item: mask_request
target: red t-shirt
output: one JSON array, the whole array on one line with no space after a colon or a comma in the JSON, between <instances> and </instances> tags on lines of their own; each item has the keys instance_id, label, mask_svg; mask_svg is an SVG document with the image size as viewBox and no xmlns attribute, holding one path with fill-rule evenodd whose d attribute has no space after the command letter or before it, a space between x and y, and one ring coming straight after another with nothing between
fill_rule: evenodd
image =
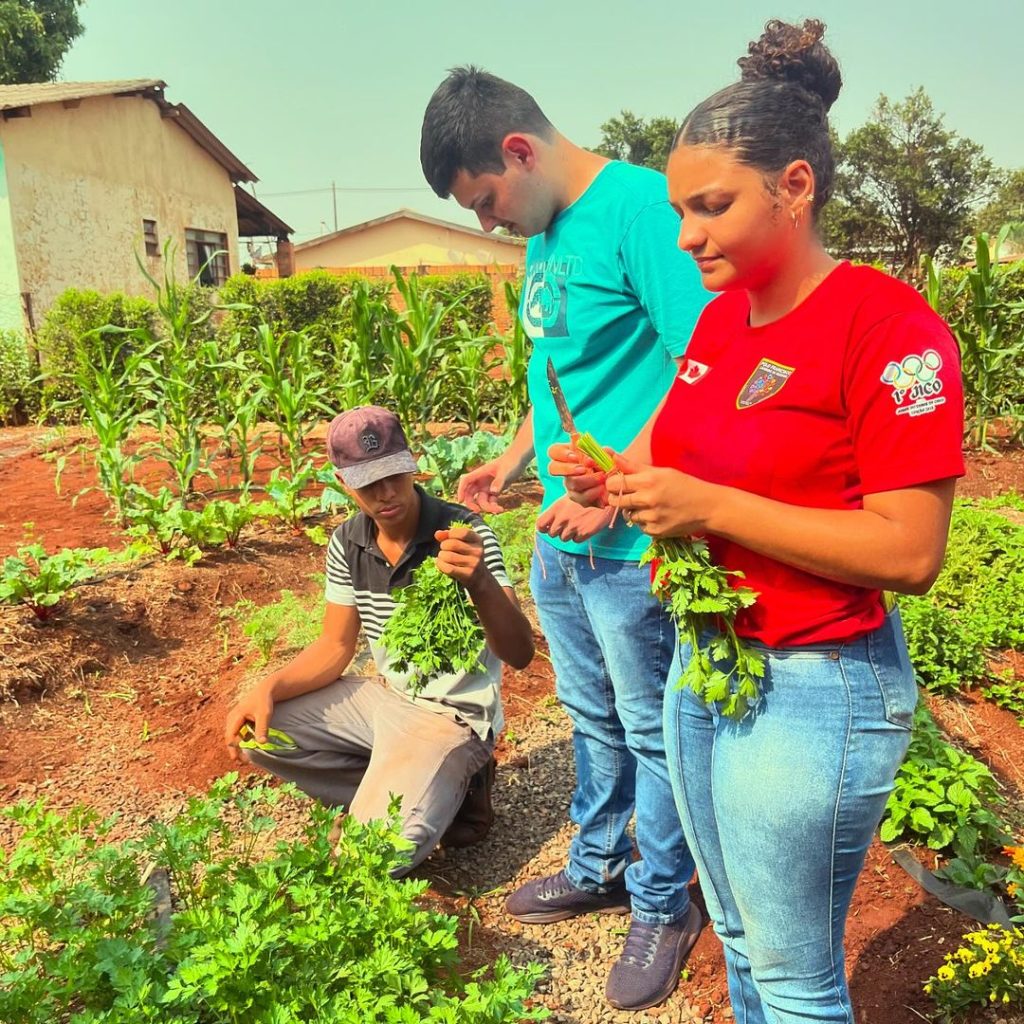
<instances>
[{"instance_id":1,"label":"red t-shirt","mask_svg":"<svg viewBox=\"0 0 1024 1024\"><path fill-rule=\"evenodd\" d=\"M962 475L963 398L958 346L944 323L912 287L870 268L842 263L795 309L777 321L758 327L749 327L749 300L745 292L724 293L708 305L697 323L684 363L652 432L653 463L673 467L699 478L798 506L833 509L860 509L866 494L904 488ZM719 564L746 574L733 585L747 585L760 594L755 604L737 615L737 633L775 647L855 639L880 625L884 615L878 591L839 583L795 568L718 537L708 536L710 551Z\"/></svg>"}]
</instances>

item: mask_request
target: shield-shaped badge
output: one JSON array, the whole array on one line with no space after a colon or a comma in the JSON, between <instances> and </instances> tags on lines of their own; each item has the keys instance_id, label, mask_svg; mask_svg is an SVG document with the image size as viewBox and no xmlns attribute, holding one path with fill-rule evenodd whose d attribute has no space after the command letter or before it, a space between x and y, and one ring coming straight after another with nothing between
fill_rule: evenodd
<instances>
[{"instance_id":1,"label":"shield-shaped badge","mask_svg":"<svg viewBox=\"0 0 1024 1024\"><path fill-rule=\"evenodd\" d=\"M738 409L748 408L771 397L779 392L794 371L793 368L763 357L738 394L736 404Z\"/></svg>"}]
</instances>

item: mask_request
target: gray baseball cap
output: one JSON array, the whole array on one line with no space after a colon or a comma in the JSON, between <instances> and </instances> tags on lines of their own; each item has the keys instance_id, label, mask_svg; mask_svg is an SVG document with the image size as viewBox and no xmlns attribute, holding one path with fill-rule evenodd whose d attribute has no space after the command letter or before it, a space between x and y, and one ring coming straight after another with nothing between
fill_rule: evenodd
<instances>
[{"instance_id":1,"label":"gray baseball cap","mask_svg":"<svg viewBox=\"0 0 1024 1024\"><path fill-rule=\"evenodd\" d=\"M327 434L327 455L346 485L353 488L362 488L388 476L404 473L417 473L419 468L409 448L407 440L399 420L391 411L379 406L367 405L342 412L331 421Z\"/></svg>"}]
</instances>

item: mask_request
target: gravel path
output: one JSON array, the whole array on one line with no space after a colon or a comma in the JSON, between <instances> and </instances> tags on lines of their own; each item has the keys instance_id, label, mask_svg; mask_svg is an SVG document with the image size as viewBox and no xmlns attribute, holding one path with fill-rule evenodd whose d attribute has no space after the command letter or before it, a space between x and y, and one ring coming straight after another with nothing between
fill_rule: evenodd
<instances>
[{"instance_id":1,"label":"gravel path","mask_svg":"<svg viewBox=\"0 0 1024 1024\"><path fill-rule=\"evenodd\" d=\"M694 1024L710 1019L687 997L685 981L666 1004L641 1013L617 1011L605 1003L604 990L609 970L620 953L629 918L616 915L593 915L542 926L523 925L504 912L505 897L523 881L561 869L575 827L567 819L574 777L570 721L561 710L552 706L514 724L519 741L515 756L498 768L494 797L496 821L486 841L466 850L444 851L428 860L424 873L439 891L456 894L476 908L487 948L505 952L517 965L536 960L548 966L549 972L539 985L539 998L553 1010L550 1020L559 1024L597 1024L605 1022L656 1021L660 1024ZM728 1021L731 1011L720 1011L720 1019Z\"/></svg>"}]
</instances>

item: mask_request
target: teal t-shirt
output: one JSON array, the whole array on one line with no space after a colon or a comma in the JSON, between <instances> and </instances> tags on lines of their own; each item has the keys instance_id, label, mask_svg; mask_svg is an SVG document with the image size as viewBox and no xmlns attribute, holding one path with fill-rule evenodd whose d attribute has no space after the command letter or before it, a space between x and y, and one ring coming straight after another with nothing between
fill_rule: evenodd
<instances>
[{"instance_id":1,"label":"teal t-shirt","mask_svg":"<svg viewBox=\"0 0 1024 1024\"><path fill-rule=\"evenodd\" d=\"M546 452L551 444L566 440L547 382L546 361L551 358L578 430L590 432L598 442L621 451L636 437L670 386L699 314L712 296L703 288L696 262L678 248L679 217L668 203L666 181L660 172L621 162L610 162L572 205L559 213L544 233L529 238L520 316L533 344L528 376L539 475L544 487L543 508L565 494L564 483L548 474ZM566 551L630 560L638 558L649 541L638 529L626 527L621 517L587 544L548 538L552 544Z\"/></svg>"}]
</instances>

